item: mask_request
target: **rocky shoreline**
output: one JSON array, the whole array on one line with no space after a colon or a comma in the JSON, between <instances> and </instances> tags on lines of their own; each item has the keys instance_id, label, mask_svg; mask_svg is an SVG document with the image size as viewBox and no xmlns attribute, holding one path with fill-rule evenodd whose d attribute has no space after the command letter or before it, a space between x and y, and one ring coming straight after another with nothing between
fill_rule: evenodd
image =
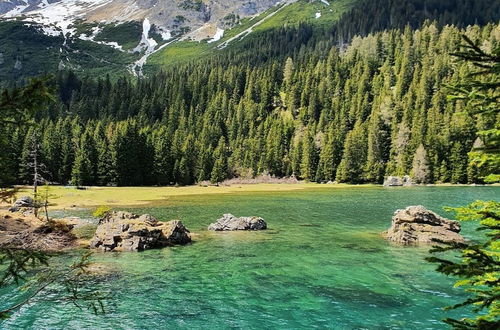
<instances>
[{"instance_id":1,"label":"rocky shoreline","mask_svg":"<svg viewBox=\"0 0 500 330\"><path fill-rule=\"evenodd\" d=\"M122 211L112 211L105 214L99 221L88 240L79 239L73 230L82 226L83 220L75 217L44 220L34 216L34 202L32 198L25 196L18 199L8 210L0 211L0 246L45 251L56 251L68 248L75 248L80 246L105 252L140 251L188 244L192 242L191 234L181 221L175 220L163 222L148 214L139 215ZM261 217L244 217L238 218L230 214L226 214L207 228L212 231L261 230L267 229L267 223Z\"/></svg>"},{"instance_id":2,"label":"rocky shoreline","mask_svg":"<svg viewBox=\"0 0 500 330\"><path fill-rule=\"evenodd\" d=\"M52 219L47 222L34 216L30 197L22 197L8 210L0 211L0 247L5 246L34 250L49 251L56 251L80 246L105 252L134 251L140 251L188 244L192 242L192 234L181 221L175 220L163 222L148 214L139 215L128 212L118 211L109 212L102 217L96 226L94 225L87 240L79 240L74 231L82 221L78 218ZM461 243L466 241L460 234L461 226L459 222L444 218L422 206L411 206L401 210L397 210L392 218L391 226L383 235L387 241L401 245L435 244L441 242L454 242ZM207 227L208 231L249 231L266 230L268 226L265 220L259 217L236 217L231 214L224 214L221 218Z\"/></svg>"}]
</instances>

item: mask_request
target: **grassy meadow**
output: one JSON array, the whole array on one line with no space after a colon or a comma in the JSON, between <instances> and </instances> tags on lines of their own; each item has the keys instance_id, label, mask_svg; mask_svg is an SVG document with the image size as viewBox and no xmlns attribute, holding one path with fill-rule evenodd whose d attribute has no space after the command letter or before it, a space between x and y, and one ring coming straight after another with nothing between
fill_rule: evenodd
<instances>
[{"instance_id":1,"label":"grassy meadow","mask_svg":"<svg viewBox=\"0 0 500 330\"><path fill-rule=\"evenodd\" d=\"M55 186L49 186L49 190L51 209L84 208L93 208L101 205L116 206L124 206L131 207L144 205L155 202L165 201L172 197L199 195L226 194L231 194L255 192L276 192L315 189L338 189L350 187L370 187L374 185L366 185L358 186L343 184L331 185L312 183L301 183L297 184L245 184L226 186L209 186L159 187L88 187L85 189L77 189L73 187ZM32 191L29 187L25 187L18 192L17 196L31 195Z\"/></svg>"}]
</instances>

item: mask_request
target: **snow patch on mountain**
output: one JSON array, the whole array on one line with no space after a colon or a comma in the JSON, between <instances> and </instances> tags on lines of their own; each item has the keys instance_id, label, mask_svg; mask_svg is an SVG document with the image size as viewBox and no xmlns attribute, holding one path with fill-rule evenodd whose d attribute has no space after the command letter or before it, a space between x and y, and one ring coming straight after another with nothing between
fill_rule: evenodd
<instances>
[{"instance_id":1,"label":"snow patch on mountain","mask_svg":"<svg viewBox=\"0 0 500 330\"><path fill-rule=\"evenodd\" d=\"M90 35L86 34L80 34L79 37L82 40L90 41L94 41L95 37L98 35L101 30L102 29L98 26L96 26L91 29L91 33Z\"/></svg>"},{"instance_id":2,"label":"snow patch on mountain","mask_svg":"<svg viewBox=\"0 0 500 330\"><path fill-rule=\"evenodd\" d=\"M96 26L92 28L91 33L90 35L84 34L80 34L78 37L79 39L87 41L91 41L98 44L110 46L118 50L123 51L124 51L121 45L120 45L116 42L99 41L95 40L95 39L100 32L101 32L101 28L98 26Z\"/></svg>"},{"instance_id":3,"label":"snow patch on mountain","mask_svg":"<svg viewBox=\"0 0 500 330\"><path fill-rule=\"evenodd\" d=\"M1 17L9 18L22 16L25 21L38 23L45 26L43 30L49 35L54 35L55 31L54 27L60 30L65 38L68 34L73 36L76 31L72 26L75 20L84 18L86 14L89 10L95 10L104 5L112 1L113 0L67 0L58 2L50 3L46 0L44 0L38 4L38 9L30 11L25 13L24 10L30 6L27 1L25 8L24 5L17 6L15 12L13 9Z\"/></svg>"},{"instance_id":4,"label":"snow patch on mountain","mask_svg":"<svg viewBox=\"0 0 500 330\"><path fill-rule=\"evenodd\" d=\"M208 41L208 43L212 43L221 40L224 35L224 30L220 28L217 28L217 30L215 34L212 39Z\"/></svg>"},{"instance_id":5,"label":"snow patch on mountain","mask_svg":"<svg viewBox=\"0 0 500 330\"><path fill-rule=\"evenodd\" d=\"M2 16L9 18L15 17L19 15L24 12L24 10L28 8L30 6L27 0L26 2L25 0L24 4L16 6Z\"/></svg>"},{"instance_id":6,"label":"snow patch on mountain","mask_svg":"<svg viewBox=\"0 0 500 330\"><path fill-rule=\"evenodd\" d=\"M40 26L40 31L46 35L50 36L54 36L56 37L61 35L61 31L55 27L53 26Z\"/></svg>"},{"instance_id":7,"label":"snow patch on mountain","mask_svg":"<svg viewBox=\"0 0 500 330\"><path fill-rule=\"evenodd\" d=\"M170 30L166 29L156 26L155 27L156 31L159 33L164 41L168 41L168 40L172 39L172 35Z\"/></svg>"},{"instance_id":8,"label":"snow patch on mountain","mask_svg":"<svg viewBox=\"0 0 500 330\"><path fill-rule=\"evenodd\" d=\"M140 52L144 50L145 48L146 52L146 53L151 52L153 52L155 48L158 44L154 39L149 37L149 34L151 29L151 25L150 20L146 18L143 22L143 28L141 40L139 44L134 50L136 52Z\"/></svg>"},{"instance_id":9,"label":"snow patch on mountain","mask_svg":"<svg viewBox=\"0 0 500 330\"><path fill-rule=\"evenodd\" d=\"M150 20L146 18L143 22L143 29L141 42L139 44L134 50L140 52L145 48L145 54L137 61L130 66L130 69L133 74L137 76L142 76L142 67L146 62L149 56L171 43L172 41L164 44L157 49L155 48L158 44L154 39L149 37L149 33L151 29L151 25Z\"/></svg>"}]
</instances>

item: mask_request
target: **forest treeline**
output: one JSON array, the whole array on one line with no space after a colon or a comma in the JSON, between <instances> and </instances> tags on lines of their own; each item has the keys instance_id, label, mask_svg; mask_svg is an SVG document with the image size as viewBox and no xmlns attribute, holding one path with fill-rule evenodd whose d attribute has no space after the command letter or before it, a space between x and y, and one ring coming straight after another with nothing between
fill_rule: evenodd
<instances>
[{"instance_id":1,"label":"forest treeline","mask_svg":"<svg viewBox=\"0 0 500 330\"><path fill-rule=\"evenodd\" d=\"M330 29L331 33L347 42L355 35L364 35L388 29L402 29L407 25L414 29L420 28L423 23L428 20L435 21L438 26L453 25L460 27L476 24L482 26L492 22L497 22L500 18L500 2L495 0L361 0Z\"/></svg>"},{"instance_id":2,"label":"forest treeline","mask_svg":"<svg viewBox=\"0 0 500 330\"><path fill-rule=\"evenodd\" d=\"M38 120L39 124L28 129L13 129L6 154L10 157L10 177L14 183L30 183L30 165L35 154L43 165L44 177L52 183L86 185L147 185L190 184L205 180L220 182L229 177L255 175L266 172L279 177L294 175L301 179L319 182L380 183L386 175L410 175L420 182L481 182L480 170L469 163L468 155L476 141L476 132L493 127L498 120L494 115L483 115L477 122L463 111L462 103L447 101L447 86L461 81L470 71L470 64L456 61L451 55L461 43L461 35L465 34L488 50L500 43L500 25L471 26L463 30L453 26L440 27L436 24L427 24L418 30L392 30L354 38L349 46L341 50L334 46L323 54L314 48L303 48L288 59L272 58L259 64L217 64L213 61L200 61L155 74L151 78L133 81L123 77L114 82L109 79L79 78L72 72L57 75L58 99Z\"/></svg>"}]
</instances>

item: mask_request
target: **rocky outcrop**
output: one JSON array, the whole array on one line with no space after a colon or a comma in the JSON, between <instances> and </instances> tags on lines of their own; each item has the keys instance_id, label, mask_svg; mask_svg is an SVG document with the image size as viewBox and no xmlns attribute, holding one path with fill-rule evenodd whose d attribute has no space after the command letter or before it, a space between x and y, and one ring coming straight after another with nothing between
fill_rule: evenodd
<instances>
[{"instance_id":1,"label":"rocky outcrop","mask_svg":"<svg viewBox=\"0 0 500 330\"><path fill-rule=\"evenodd\" d=\"M397 176L390 176L385 179L383 186L387 187L402 186L409 186L413 185L413 182L410 176L399 177Z\"/></svg>"},{"instance_id":2,"label":"rocky outcrop","mask_svg":"<svg viewBox=\"0 0 500 330\"><path fill-rule=\"evenodd\" d=\"M209 225L208 230L215 231L227 231L250 230L263 230L267 229L267 224L262 218L258 217L242 217L238 218L230 214L224 214L222 218L218 219L217 222L213 223Z\"/></svg>"},{"instance_id":3,"label":"rocky outcrop","mask_svg":"<svg viewBox=\"0 0 500 330\"><path fill-rule=\"evenodd\" d=\"M94 236L90 243L90 248L99 249L106 251L139 251L176 245L182 245L191 242L191 238L189 232L181 222L177 220L166 222L160 222L150 215L146 214L140 216L132 213L119 211L121 212L112 212L100 221L98 227Z\"/></svg>"},{"instance_id":4,"label":"rocky outcrop","mask_svg":"<svg viewBox=\"0 0 500 330\"><path fill-rule=\"evenodd\" d=\"M437 241L452 242L464 242L464 238L460 235L461 227L459 222L444 218L422 206L411 206L403 210L397 210L392 219L392 227L385 233L387 240L404 245L425 244L433 244Z\"/></svg>"},{"instance_id":5,"label":"rocky outcrop","mask_svg":"<svg viewBox=\"0 0 500 330\"><path fill-rule=\"evenodd\" d=\"M16 200L15 202L9 209L10 212L16 212L25 211L28 209L33 209L35 205L35 201L29 196L23 196Z\"/></svg>"}]
</instances>

